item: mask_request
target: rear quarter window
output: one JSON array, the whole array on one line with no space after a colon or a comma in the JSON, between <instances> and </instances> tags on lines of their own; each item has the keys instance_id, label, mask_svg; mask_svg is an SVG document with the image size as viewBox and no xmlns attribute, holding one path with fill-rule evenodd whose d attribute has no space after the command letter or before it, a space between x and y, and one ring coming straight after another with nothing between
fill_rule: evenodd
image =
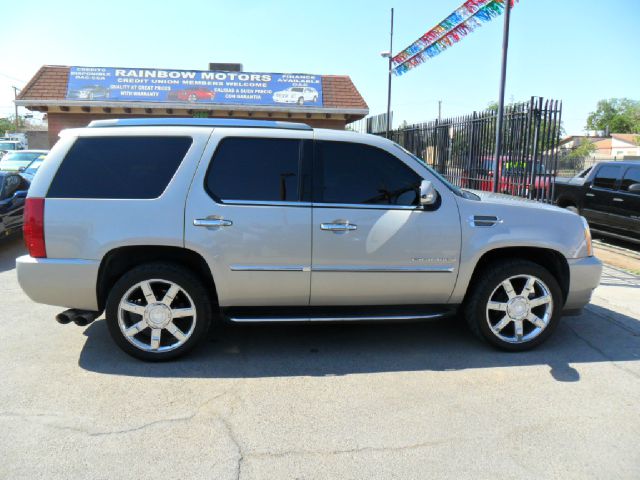
<instances>
[{"instance_id":1,"label":"rear quarter window","mask_svg":"<svg viewBox=\"0 0 640 480\"><path fill-rule=\"evenodd\" d=\"M166 188L192 143L192 137L117 137L81 137L76 140L62 162L50 186L47 198L93 198L116 199L150 199L159 197Z\"/></svg>"}]
</instances>

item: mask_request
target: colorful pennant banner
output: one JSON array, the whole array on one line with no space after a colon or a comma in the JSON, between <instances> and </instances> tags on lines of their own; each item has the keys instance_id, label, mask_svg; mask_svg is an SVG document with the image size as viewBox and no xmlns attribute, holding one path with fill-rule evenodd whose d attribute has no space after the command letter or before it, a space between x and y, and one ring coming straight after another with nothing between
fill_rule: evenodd
<instances>
[{"instance_id":1,"label":"colorful pennant banner","mask_svg":"<svg viewBox=\"0 0 640 480\"><path fill-rule=\"evenodd\" d=\"M393 71L395 75L401 75L423 63L458 42L464 37L485 23L500 15L504 10L506 0L468 0L438 25L426 33L411 45L393 58L394 67ZM512 7L516 0L511 0Z\"/></svg>"}]
</instances>

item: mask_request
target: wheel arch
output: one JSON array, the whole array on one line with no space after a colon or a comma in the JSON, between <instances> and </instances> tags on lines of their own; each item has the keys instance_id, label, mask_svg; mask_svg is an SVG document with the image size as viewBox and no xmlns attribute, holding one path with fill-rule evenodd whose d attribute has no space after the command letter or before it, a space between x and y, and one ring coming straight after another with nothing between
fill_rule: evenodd
<instances>
[{"instance_id":1,"label":"wheel arch","mask_svg":"<svg viewBox=\"0 0 640 480\"><path fill-rule=\"evenodd\" d=\"M570 272L567 260L563 254L555 250L546 248L536 247L502 247L487 251L480 257L476 264L469 283L469 286L473 285L478 279L486 268L497 261L506 260L514 260L521 259L530 261L537 264L546 269L554 276L560 286L563 296L563 302L567 300L570 284ZM472 289L468 287L465 296L465 301L471 290Z\"/></svg>"},{"instance_id":2,"label":"wheel arch","mask_svg":"<svg viewBox=\"0 0 640 480\"><path fill-rule=\"evenodd\" d=\"M556 205L562 208L565 208L571 206L578 208L578 203L575 198L571 197L572 196L562 195L564 196L560 196L556 202Z\"/></svg>"},{"instance_id":3,"label":"wheel arch","mask_svg":"<svg viewBox=\"0 0 640 480\"><path fill-rule=\"evenodd\" d=\"M114 248L103 257L99 268L96 289L99 310L105 309L107 297L112 287L126 272L139 265L154 262L166 262L175 263L188 268L196 274L211 294L212 300L217 303L217 292L212 273L205 259L195 251L180 247L149 245L138 245Z\"/></svg>"}]
</instances>

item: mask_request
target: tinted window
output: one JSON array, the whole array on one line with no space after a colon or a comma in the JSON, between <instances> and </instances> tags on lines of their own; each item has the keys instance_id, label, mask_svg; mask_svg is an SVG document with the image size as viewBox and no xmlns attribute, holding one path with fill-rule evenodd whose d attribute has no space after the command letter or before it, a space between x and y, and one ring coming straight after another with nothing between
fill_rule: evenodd
<instances>
[{"instance_id":1,"label":"tinted window","mask_svg":"<svg viewBox=\"0 0 640 480\"><path fill-rule=\"evenodd\" d=\"M616 181L619 177L621 169L621 166L604 166L597 171L593 184L593 186L601 188L610 189L614 189L615 187Z\"/></svg>"},{"instance_id":2,"label":"tinted window","mask_svg":"<svg viewBox=\"0 0 640 480\"><path fill-rule=\"evenodd\" d=\"M640 167L632 167L627 170L622 181L621 190L628 191L630 186L636 184L640 184ZM632 192L640 195L640 191Z\"/></svg>"},{"instance_id":3,"label":"tinted window","mask_svg":"<svg viewBox=\"0 0 640 480\"><path fill-rule=\"evenodd\" d=\"M0 194L0 198L5 199L12 197L14 193L18 190L22 182L20 176L13 175L9 175L4 178L4 186Z\"/></svg>"},{"instance_id":4,"label":"tinted window","mask_svg":"<svg viewBox=\"0 0 640 480\"><path fill-rule=\"evenodd\" d=\"M188 137L86 137L77 139L65 157L49 189L47 197L60 198L106 198L147 199L159 197L167 186L192 143L192 139Z\"/></svg>"},{"instance_id":5,"label":"tinted window","mask_svg":"<svg viewBox=\"0 0 640 480\"><path fill-rule=\"evenodd\" d=\"M380 149L361 144L328 142L317 142L317 165L316 170L317 184L315 201L327 203L398 205L416 205L418 197L417 193L421 180L419 176L394 156Z\"/></svg>"},{"instance_id":6,"label":"tinted window","mask_svg":"<svg viewBox=\"0 0 640 480\"><path fill-rule=\"evenodd\" d=\"M293 139L239 138L227 138L222 140L213 156L206 180L206 187L209 193L219 200L289 201L298 201L299 164L302 141Z\"/></svg>"}]
</instances>

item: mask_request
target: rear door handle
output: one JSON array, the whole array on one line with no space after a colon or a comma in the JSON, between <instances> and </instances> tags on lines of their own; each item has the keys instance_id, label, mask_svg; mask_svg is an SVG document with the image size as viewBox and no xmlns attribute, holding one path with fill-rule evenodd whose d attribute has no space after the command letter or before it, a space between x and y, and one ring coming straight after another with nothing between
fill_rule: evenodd
<instances>
[{"instance_id":1,"label":"rear door handle","mask_svg":"<svg viewBox=\"0 0 640 480\"><path fill-rule=\"evenodd\" d=\"M618 202L623 202L625 201L621 198L615 197L614 196L613 201Z\"/></svg>"},{"instance_id":2,"label":"rear door handle","mask_svg":"<svg viewBox=\"0 0 640 480\"><path fill-rule=\"evenodd\" d=\"M193 226L212 228L219 227L228 227L233 225L233 221L220 218L204 218L200 219L193 219Z\"/></svg>"},{"instance_id":3,"label":"rear door handle","mask_svg":"<svg viewBox=\"0 0 640 480\"><path fill-rule=\"evenodd\" d=\"M586 193L585 195L589 197L594 197L595 195L591 193Z\"/></svg>"},{"instance_id":4,"label":"rear door handle","mask_svg":"<svg viewBox=\"0 0 640 480\"><path fill-rule=\"evenodd\" d=\"M337 232L342 232L353 231L357 229L357 225L347 222L343 223L337 223L321 223L320 227L321 230Z\"/></svg>"}]
</instances>

